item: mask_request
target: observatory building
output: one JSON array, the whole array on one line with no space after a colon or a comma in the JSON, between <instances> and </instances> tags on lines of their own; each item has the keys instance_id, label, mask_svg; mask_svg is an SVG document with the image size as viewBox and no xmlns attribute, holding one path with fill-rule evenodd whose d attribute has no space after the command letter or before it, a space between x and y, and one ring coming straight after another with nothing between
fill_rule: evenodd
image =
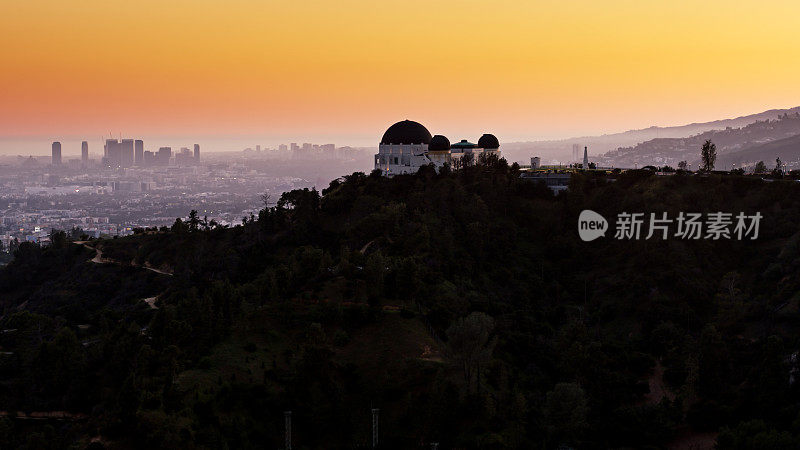
<instances>
[{"instance_id":1,"label":"observatory building","mask_svg":"<svg viewBox=\"0 0 800 450\"><path fill-rule=\"evenodd\" d=\"M483 134L476 144L463 140L452 144L444 135L432 135L424 126L417 122L409 120L405 120L396 123L387 129L382 138L379 145L379 152L375 155L374 168L381 171L382 175L389 176L416 173L420 167L433 163L437 169L446 164L453 166L458 165L458 161L466 155L471 154L476 162L481 153L496 155L500 158L499 141L493 134Z\"/></svg>"}]
</instances>

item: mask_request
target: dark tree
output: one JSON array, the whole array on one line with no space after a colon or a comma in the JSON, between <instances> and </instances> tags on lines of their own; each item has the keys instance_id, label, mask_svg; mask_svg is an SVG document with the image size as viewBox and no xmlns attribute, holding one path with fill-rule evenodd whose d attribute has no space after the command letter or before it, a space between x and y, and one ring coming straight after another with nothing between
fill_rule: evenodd
<instances>
[{"instance_id":1,"label":"dark tree","mask_svg":"<svg viewBox=\"0 0 800 450\"><path fill-rule=\"evenodd\" d=\"M779 156L776 159L776 165L774 169L773 170L772 176L776 178L781 178L783 175L783 164Z\"/></svg>"},{"instance_id":2,"label":"dark tree","mask_svg":"<svg viewBox=\"0 0 800 450\"><path fill-rule=\"evenodd\" d=\"M189 216L188 225L189 223L189 231L196 231L199 229L200 221L197 210L191 210Z\"/></svg>"},{"instance_id":3,"label":"dark tree","mask_svg":"<svg viewBox=\"0 0 800 450\"><path fill-rule=\"evenodd\" d=\"M716 145L710 140L706 140L703 145L701 151L701 171L708 172L713 171L716 159Z\"/></svg>"},{"instance_id":4,"label":"dark tree","mask_svg":"<svg viewBox=\"0 0 800 450\"><path fill-rule=\"evenodd\" d=\"M463 371L468 392L470 391L473 377L477 377L478 386L480 390L480 365L490 362L495 343L490 337L494 326L494 320L488 315L478 312L473 312L469 316L459 319L447 329L448 345L451 356Z\"/></svg>"},{"instance_id":5,"label":"dark tree","mask_svg":"<svg viewBox=\"0 0 800 450\"><path fill-rule=\"evenodd\" d=\"M472 153L466 153L459 159L461 160L461 164L463 168L469 167L473 165L475 161L474 154Z\"/></svg>"},{"instance_id":6,"label":"dark tree","mask_svg":"<svg viewBox=\"0 0 800 450\"><path fill-rule=\"evenodd\" d=\"M67 243L67 238L66 233L62 230L52 230L50 233L50 239L52 248L60 249L66 247Z\"/></svg>"}]
</instances>

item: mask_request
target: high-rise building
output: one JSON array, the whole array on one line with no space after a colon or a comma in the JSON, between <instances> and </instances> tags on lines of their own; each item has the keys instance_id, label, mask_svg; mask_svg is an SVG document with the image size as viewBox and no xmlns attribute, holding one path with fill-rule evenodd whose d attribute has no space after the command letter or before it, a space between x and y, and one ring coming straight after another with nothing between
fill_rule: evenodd
<instances>
[{"instance_id":1,"label":"high-rise building","mask_svg":"<svg viewBox=\"0 0 800 450\"><path fill-rule=\"evenodd\" d=\"M573 144L572 147L572 158L571 162L573 163L577 163L580 159L580 144Z\"/></svg>"},{"instance_id":2,"label":"high-rise building","mask_svg":"<svg viewBox=\"0 0 800 450\"><path fill-rule=\"evenodd\" d=\"M115 139L107 139L105 143L104 150L104 165L112 167L119 167L122 165L121 152L121 144Z\"/></svg>"},{"instance_id":3,"label":"high-rise building","mask_svg":"<svg viewBox=\"0 0 800 450\"><path fill-rule=\"evenodd\" d=\"M168 166L170 162L172 156L172 152L171 147L160 147L158 152L156 155L156 161L157 165L164 166Z\"/></svg>"},{"instance_id":4,"label":"high-rise building","mask_svg":"<svg viewBox=\"0 0 800 450\"><path fill-rule=\"evenodd\" d=\"M85 168L88 164L88 142L86 141L82 141L81 146L81 159L82 167L84 167Z\"/></svg>"},{"instance_id":5,"label":"high-rise building","mask_svg":"<svg viewBox=\"0 0 800 450\"><path fill-rule=\"evenodd\" d=\"M121 154L120 158L121 162L120 167L132 167L134 163L134 156L135 152L134 147L134 139L123 139L120 144L121 146Z\"/></svg>"},{"instance_id":6,"label":"high-rise building","mask_svg":"<svg viewBox=\"0 0 800 450\"><path fill-rule=\"evenodd\" d=\"M193 147L194 153L194 159L196 163L199 163L200 161L200 148L199 144L194 144L194 149Z\"/></svg>"},{"instance_id":7,"label":"high-rise building","mask_svg":"<svg viewBox=\"0 0 800 450\"><path fill-rule=\"evenodd\" d=\"M336 149L335 144L323 144L319 146L319 150L323 157L327 159L334 159L336 156Z\"/></svg>"},{"instance_id":8,"label":"high-rise building","mask_svg":"<svg viewBox=\"0 0 800 450\"><path fill-rule=\"evenodd\" d=\"M175 164L179 166L192 165L194 162L194 157L192 151L188 148L182 146L181 151L175 154Z\"/></svg>"},{"instance_id":9,"label":"high-rise building","mask_svg":"<svg viewBox=\"0 0 800 450\"><path fill-rule=\"evenodd\" d=\"M143 160L142 162L143 166L149 167L157 165L156 155L151 151L144 151L143 156Z\"/></svg>"},{"instance_id":10,"label":"high-rise building","mask_svg":"<svg viewBox=\"0 0 800 450\"><path fill-rule=\"evenodd\" d=\"M141 140L125 139L119 141L115 139L107 139L104 148L104 164L111 167L133 167L135 160L135 147L141 148L143 153L143 143Z\"/></svg>"},{"instance_id":11,"label":"high-rise building","mask_svg":"<svg viewBox=\"0 0 800 450\"><path fill-rule=\"evenodd\" d=\"M143 165L143 157L144 153L143 144L143 140L134 140L134 163L137 167Z\"/></svg>"},{"instance_id":12,"label":"high-rise building","mask_svg":"<svg viewBox=\"0 0 800 450\"><path fill-rule=\"evenodd\" d=\"M61 164L61 143L57 141L56 141L52 143L52 165L56 166L60 166Z\"/></svg>"}]
</instances>

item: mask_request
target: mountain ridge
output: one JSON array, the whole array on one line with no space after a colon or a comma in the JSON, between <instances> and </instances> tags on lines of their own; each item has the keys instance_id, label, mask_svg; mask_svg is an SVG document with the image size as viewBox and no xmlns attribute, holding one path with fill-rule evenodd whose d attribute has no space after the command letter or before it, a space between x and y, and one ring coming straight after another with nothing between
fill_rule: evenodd
<instances>
[{"instance_id":1,"label":"mountain ridge","mask_svg":"<svg viewBox=\"0 0 800 450\"><path fill-rule=\"evenodd\" d=\"M714 130L722 130L728 127L739 128L756 122L775 118L784 114L794 114L800 112L800 106L788 108L775 108L757 113L735 117L704 122L693 122L688 124L662 127L655 125L650 127L592 136L590 135L561 139L534 141L518 141L503 144L503 151L509 161L529 162L531 156L537 156L552 159L564 162L571 161L571 146L575 144L588 147L589 154L593 157L624 147L630 147L656 138L688 138L701 133Z\"/></svg>"}]
</instances>

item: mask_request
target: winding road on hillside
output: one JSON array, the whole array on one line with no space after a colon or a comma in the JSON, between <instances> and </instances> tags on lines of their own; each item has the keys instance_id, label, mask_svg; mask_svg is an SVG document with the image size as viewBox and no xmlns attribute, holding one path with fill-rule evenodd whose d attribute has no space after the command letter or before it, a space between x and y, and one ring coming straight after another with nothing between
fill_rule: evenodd
<instances>
[{"instance_id":1,"label":"winding road on hillside","mask_svg":"<svg viewBox=\"0 0 800 450\"><path fill-rule=\"evenodd\" d=\"M101 264L107 264L126 265L119 261L102 257L102 251L98 248L88 245L86 241L76 241L75 244L82 245L87 248L96 252L96 254L91 261L92 263ZM140 266L132 264L130 266L139 267L157 273L169 276L173 276L173 274L153 267L146 262L144 265ZM155 304L159 296L154 297L152 297L141 299L152 309L159 309Z\"/></svg>"},{"instance_id":2,"label":"winding road on hillside","mask_svg":"<svg viewBox=\"0 0 800 450\"><path fill-rule=\"evenodd\" d=\"M90 261L98 264L107 264L126 265L120 261L114 260L109 258L105 258L102 256L102 252L99 248L88 245L86 241L76 241L75 244L82 245L88 249L96 251L96 256ZM140 267L153 272L169 276L173 276L173 274L153 267L147 262L142 266L130 264L135 267Z\"/></svg>"}]
</instances>

